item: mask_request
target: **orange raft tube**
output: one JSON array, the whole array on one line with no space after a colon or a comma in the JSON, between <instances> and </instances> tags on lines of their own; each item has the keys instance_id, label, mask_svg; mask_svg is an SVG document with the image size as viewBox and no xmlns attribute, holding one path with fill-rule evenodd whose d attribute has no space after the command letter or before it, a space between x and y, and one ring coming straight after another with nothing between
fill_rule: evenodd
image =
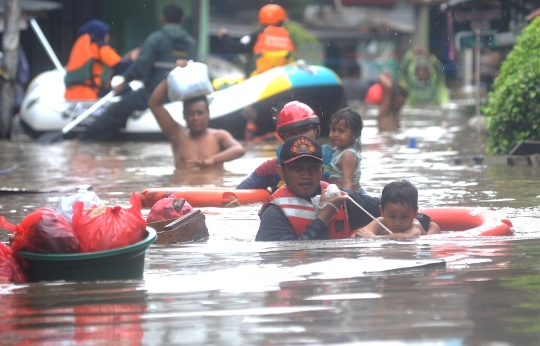
<instances>
[{"instance_id":1,"label":"orange raft tube","mask_svg":"<svg viewBox=\"0 0 540 346\"><path fill-rule=\"evenodd\" d=\"M143 190L139 195L144 208L151 208L155 202L161 199L169 197L178 198L183 198L195 208L206 207L224 207L231 203L238 203L242 205L250 204L260 202L264 202L269 198L270 194L267 190L261 189L241 189L201 188L162 187L164 188L151 188Z\"/></svg>"},{"instance_id":2,"label":"orange raft tube","mask_svg":"<svg viewBox=\"0 0 540 346\"><path fill-rule=\"evenodd\" d=\"M419 212L426 214L436 223L439 225L443 233L435 235L429 235L424 237L443 238L464 238L484 236L508 236L513 234L513 226L511 222L507 217L496 212L480 208L464 207L435 207L433 208L420 208Z\"/></svg>"}]
</instances>

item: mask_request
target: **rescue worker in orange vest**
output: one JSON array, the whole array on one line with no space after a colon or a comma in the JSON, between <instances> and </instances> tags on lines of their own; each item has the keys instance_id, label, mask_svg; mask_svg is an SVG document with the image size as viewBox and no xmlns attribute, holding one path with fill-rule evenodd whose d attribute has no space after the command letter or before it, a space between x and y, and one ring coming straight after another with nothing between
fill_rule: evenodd
<instances>
[{"instance_id":1,"label":"rescue worker in orange vest","mask_svg":"<svg viewBox=\"0 0 540 346\"><path fill-rule=\"evenodd\" d=\"M340 191L340 195L329 198L325 196L328 183L321 181L324 168L322 148L315 139L305 136L296 136L285 141L279 157L278 175L285 181L285 185L272 194L259 213L261 221L255 240L262 241L332 239L349 238L353 231L368 224L372 221L371 217L354 205L347 196L351 197L374 217L380 216L380 199L369 196L364 193L350 190ZM319 205L320 209L318 212L310 200L317 195L321 195Z\"/></svg>"},{"instance_id":2,"label":"rescue worker in orange vest","mask_svg":"<svg viewBox=\"0 0 540 346\"><path fill-rule=\"evenodd\" d=\"M138 49L133 50L126 54L126 59L124 60L117 54L115 50L108 45L110 36L109 33L110 26L99 20L91 20L79 28L78 37L71 51L66 70L66 75L64 79L66 85L65 98L70 101L89 100L96 100L101 96L105 95L110 89L110 80L112 76L123 72L132 65L135 58L138 52ZM112 73L108 76L103 75L105 66L112 69Z\"/></svg>"},{"instance_id":3,"label":"rescue worker in orange vest","mask_svg":"<svg viewBox=\"0 0 540 346\"><path fill-rule=\"evenodd\" d=\"M282 26L283 22L288 18L286 12L281 6L274 4L269 4L262 7L259 12L259 22L262 27L260 30L242 37L239 41L233 39L227 34L227 30L223 28L219 31L218 36L227 52L232 54L249 53L253 54L253 62L250 71L253 70L251 77L276 67L288 64L294 62L295 47L287 29Z\"/></svg>"}]
</instances>

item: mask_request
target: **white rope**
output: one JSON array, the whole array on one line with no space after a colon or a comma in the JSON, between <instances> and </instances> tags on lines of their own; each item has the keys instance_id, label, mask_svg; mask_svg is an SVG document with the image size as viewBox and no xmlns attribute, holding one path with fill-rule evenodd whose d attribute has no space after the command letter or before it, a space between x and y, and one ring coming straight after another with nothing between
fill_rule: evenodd
<instances>
[{"instance_id":1,"label":"white rope","mask_svg":"<svg viewBox=\"0 0 540 346\"><path fill-rule=\"evenodd\" d=\"M384 229L390 234L393 234L393 232L391 231L383 224L376 218L374 217L360 205L350 196L347 196L350 201L355 205L358 207L368 215L375 221Z\"/></svg>"}]
</instances>

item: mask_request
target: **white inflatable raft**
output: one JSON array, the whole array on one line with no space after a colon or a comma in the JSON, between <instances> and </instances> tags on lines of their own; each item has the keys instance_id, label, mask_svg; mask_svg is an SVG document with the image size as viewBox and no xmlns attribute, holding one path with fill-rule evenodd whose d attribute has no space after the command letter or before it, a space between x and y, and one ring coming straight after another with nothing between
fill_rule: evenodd
<instances>
[{"instance_id":1,"label":"white inflatable raft","mask_svg":"<svg viewBox=\"0 0 540 346\"><path fill-rule=\"evenodd\" d=\"M320 66L307 65L301 61L293 64L273 69L223 90L217 91L211 94L212 101L210 105L210 127L225 129L238 138L243 138L245 121L241 114L242 109L251 105L259 112L257 123L260 135L274 130L271 107L279 109L286 103L293 100L298 100L311 106L321 118L321 122L323 135L328 133L328 124L331 114L346 104L340 78L330 69ZM63 97L65 89L62 73L56 70L41 73L30 83L21 107L20 116L22 126L26 133L34 138L51 131L59 131L92 104L88 102L68 102ZM133 114L119 133L117 140L161 140L165 139L152 113L148 109ZM68 134L73 137L85 130L86 126L105 111L107 105L97 110ZM165 106L178 123L184 124L182 102L173 102ZM116 102L121 98L117 97L110 102Z\"/></svg>"}]
</instances>

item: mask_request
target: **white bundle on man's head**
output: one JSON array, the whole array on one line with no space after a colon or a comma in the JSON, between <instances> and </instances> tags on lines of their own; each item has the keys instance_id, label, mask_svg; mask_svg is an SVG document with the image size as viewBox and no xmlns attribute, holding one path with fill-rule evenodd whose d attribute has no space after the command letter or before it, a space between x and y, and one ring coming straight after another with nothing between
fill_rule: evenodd
<instances>
[{"instance_id":1,"label":"white bundle on man's head","mask_svg":"<svg viewBox=\"0 0 540 346\"><path fill-rule=\"evenodd\" d=\"M208 69L206 64L191 61L184 67L177 67L170 72L167 77L167 90L169 99L174 102L181 101L197 97L211 94L213 90L208 74Z\"/></svg>"}]
</instances>

